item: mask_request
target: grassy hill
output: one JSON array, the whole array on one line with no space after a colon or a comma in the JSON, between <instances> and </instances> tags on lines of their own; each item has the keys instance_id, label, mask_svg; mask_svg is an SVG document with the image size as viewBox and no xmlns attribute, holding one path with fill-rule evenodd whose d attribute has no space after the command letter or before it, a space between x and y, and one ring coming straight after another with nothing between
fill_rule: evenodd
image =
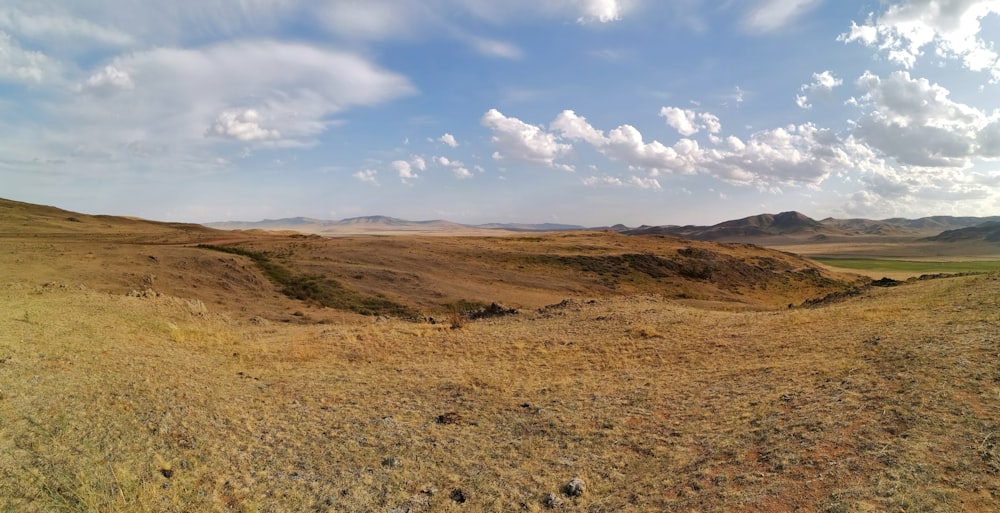
<instances>
[{"instance_id":1,"label":"grassy hill","mask_svg":"<svg viewBox=\"0 0 1000 513\"><path fill-rule=\"evenodd\" d=\"M591 232L501 237L319 237L211 230L194 226L77 214L7 201L0 208L0 401L0 511L36 512L283 511L359 512L720 511L752 512L997 511L1000 507L1000 274L911 281L892 288L857 288L857 277L824 271L806 258L753 246ZM377 299L446 321L357 313ZM474 319L462 312L494 303L502 316ZM571 481L585 484L581 495L566 487ZM346 303L323 306L327 296Z\"/></svg>"}]
</instances>

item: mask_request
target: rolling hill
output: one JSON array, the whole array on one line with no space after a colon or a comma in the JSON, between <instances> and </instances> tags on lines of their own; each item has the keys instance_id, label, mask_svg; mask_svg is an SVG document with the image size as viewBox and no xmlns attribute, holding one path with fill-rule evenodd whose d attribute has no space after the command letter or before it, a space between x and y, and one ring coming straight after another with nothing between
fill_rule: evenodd
<instances>
[{"instance_id":1,"label":"rolling hill","mask_svg":"<svg viewBox=\"0 0 1000 513\"><path fill-rule=\"evenodd\" d=\"M933 237L930 237L926 240L944 242L981 241L995 243L1000 243L1000 222L988 222L975 226L945 231Z\"/></svg>"},{"instance_id":2,"label":"rolling hill","mask_svg":"<svg viewBox=\"0 0 1000 513\"><path fill-rule=\"evenodd\" d=\"M759 242L763 239L790 238L802 239L828 235L844 235L841 231L826 226L798 212L785 212L777 214L762 214L725 222L710 226L668 226L642 227L621 232L630 235L666 235L689 239L722 242Z\"/></svg>"},{"instance_id":3,"label":"rolling hill","mask_svg":"<svg viewBox=\"0 0 1000 513\"><path fill-rule=\"evenodd\" d=\"M504 511L732 511L737 512L998 511L1000 500L998 322L1000 276L993 274L910 281L895 287L857 287L856 277L829 271L798 255L754 246L602 232L575 232L474 237L394 235L329 238L262 231L228 232L190 225L82 214L0 200L0 500L2 512L95 511L115 513L165 511L485 512ZM773 232L816 229L798 216L750 219L746 225Z\"/></svg>"}]
</instances>

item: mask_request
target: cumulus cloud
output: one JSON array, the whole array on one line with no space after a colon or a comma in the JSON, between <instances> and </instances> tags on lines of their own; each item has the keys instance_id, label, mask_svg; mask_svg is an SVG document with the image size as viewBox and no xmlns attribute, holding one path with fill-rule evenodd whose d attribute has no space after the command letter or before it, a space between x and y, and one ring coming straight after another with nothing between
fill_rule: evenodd
<instances>
[{"instance_id":1,"label":"cumulus cloud","mask_svg":"<svg viewBox=\"0 0 1000 513\"><path fill-rule=\"evenodd\" d=\"M1000 63L992 42L981 37L983 17L1000 14L1000 4L994 0L909 0L892 5L883 13L877 16L873 12L861 26L853 22L850 30L837 38L845 42L857 42L886 53L889 60L911 69L918 59L924 56L926 47L934 46L936 56L958 60L969 70L990 72L993 81L1000 81Z\"/></svg>"},{"instance_id":2,"label":"cumulus cloud","mask_svg":"<svg viewBox=\"0 0 1000 513\"><path fill-rule=\"evenodd\" d=\"M829 71L824 71L819 73L813 73L813 82L808 84L803 84L800 88L801 94L796 96L796 102L800 108L807 109L813 107L809 102L810 96L816 96L827 100L831 98L833 90L842 84L843 80L835 76Z\"/></svg>"},{"instance_id":3,"label":"cumulus cloud","mask_svg":"<svg viewBox=\"0 0 1000 513\"><path fill-rule=\"evenodd\" d=\"M409 162L401 160L398 160L391 162L390 166L397 172L400 178L404 181L418 178L418 176L414 170L413 166Z\"/></svg>"},{"instance_id":4,"label":"cumulus cloud","mask_svg":"<svg viewBox=\"0 0 1000 513\"><path fill-rule=\"evenodd\" d=\"M823 0L757 0L754 5L746 14L743 20L744 26L749 30L756 32L771 32L782 28L793 22L817 7L821 4Z\"/></svg>"},{"instance_id":5,"label":"cumulus cloud","mask_svg":"<svg viewBox=\"0 0 1000 513\"><path fill-rule=\"evenodd\" d=\"M207 131L207 135L232 138L242 141L253 141L273 139L279 139L282 135L276 130L263 128L261 124L261 116L255 109L246 109L245 110L229 111L222 112Z\"/></svg>"},{"instance_id":6,"label":"cumulus cloud","mask_svg":"<svg viewBox=\"0 0 1000 513\"><path fill-rule=\"evenodd\" d=\"M436 140L451 147L451 148L455 148L459 145L456 139L453 135L449 133L444 134Z\"/></svg>"},{"instance_id":7,"label":"cumulus cloud","mask_svg":"<svg viewBox=\"0 0 1000 513\"><path fill-rule=\"evenodd\" d=\"M455 160L451 160L443 156L441 157L437 157L433 160L443 167L450 169L452 173L456 178L463 179L471 178L475 175L467 168L463 162Z\"/></svg>"},{"instance_id":8,"label":"cumulus cloud","mask_svg":"<svg viewBox=\"0 0 1000 513\"><path fill-rule=\"evenodd\" d=\"M414 155L408 160L396 160L391 162L390 166L398 175L403 182L410 180L419 178L418 172L423 172L427 170L427 164L425 160L422 156Z\"/></svg>"},{"instance_id":9,"label":"cumulus cloud","mask_svg":"<svg viewBox=\"0 0 1000 513\"><path fill-rule=\"evenodd\" d=\"M721 123L717 117L709 113L699 113L692 110L676 108L677 107L663 107L660 112L660 116L665 118L668 125L672 127L684 136L690 136L697 133L703 129L715 134L721 131Z\"/></svg>"},{"instance_id":10,"label":"cumulus cloud","mask_svg":"<svg viewBox=\"0 0 1000 513\"><path fill-rule=\"evenodd\" d=\"M696 140L681 138L670 147L656 140L646 142L639 130L630 125L622 125L605 134L571 111L563 111L550 126L566 139L585 141L610 159L624 162L632 168L645 170L653 177L663 173L678 174L705 174L733 184L766 186L776 184L795 184L806 185L822 183L832 172L850 169L858 164L853 157L851 144L831 132L811 124L795 125L757 132L744 141L735 136L715 137L712 147L702 147Z\"/></svg>"},{"instance_id":11,"label":"cumulus cloud","mask_svg":"<svg viewBox=\"0 0 1000 513\"><path fill-rule=\"evenodd\" d=\"M25 49L7 33L0 31L0 81L6 80L25 83L43 83L58 77L60 65L48 56L40 52Z\"/></svg>"},{"instance_id":12,"label":"cumulus cloud","mask_svg":"<svg viewBox=\"0 0 1000 513\"><path fill-rule=\"evenodd\" d=\"M649 190L661 190L662 188L659 182L656 178L648 177L641 177L633 175L624 180L617 177L606 175L600 176L592 176L582 179L582 183L586 186L591 187L612 187L616 188L625 187L630 187Z\"/></svg>"},{"instance_id":13,"label":"cumulus cloud","mask_svg":"<svg viewBox=\"0 0 1000 513\"><path fill-rule=\"evenodd\" d=\"M948 89L921 78L912 78L907 71L898 71L884 78L867 71L858 80L858 86L866 92L857 102L869 111L857 123L856 132L859 138L886 155L905 165L928 167L947 167L962 168L970 166L974 158L994 158L1000 155L996 139L999 120L997 114L989 115L971 106L951 100Z\"/></svg>"},{"instance_id":14,"label":"cumulus cloud","mask_svg":"<svg viewBox=\"0 0 1000 513\"><path fill-rule=\"evenodd\" d=\"M508 158L541 164L551 167L557 167L555 160L571 150L571 146L558 141L554 134L547 132L541 127L528 124L516 118L506 116L495 109L491 109L481 117L481 124L493 132L492 142L500 151L494 154L495 159L502 159Z\"/></svg>"},{"instance_id":15,"label":"cumulus cloud","mask_svg":"<svg viewBox=\"0 0 1000 513\"><path fill-rule=\"evenodd\" d=\"M374 185L379 185L377 180L377 176L378 172L372 169L366 169L357 172L353 174L354 178L362 182L367 183Z\"/></svg>"},{"instance_id":16,"label":"cumulus cloud","mask_svg":"<svg viewBox=\"0 0 1000 513\"><path fill-rule=\"evenodd\" d=\"M85 91L102 96L109 96L119 91L134 89L135 85L131 77L127 72L112 65L108 65L92 74L88 79L78 86L77 90Z\"/></svg>"}]
</instances>

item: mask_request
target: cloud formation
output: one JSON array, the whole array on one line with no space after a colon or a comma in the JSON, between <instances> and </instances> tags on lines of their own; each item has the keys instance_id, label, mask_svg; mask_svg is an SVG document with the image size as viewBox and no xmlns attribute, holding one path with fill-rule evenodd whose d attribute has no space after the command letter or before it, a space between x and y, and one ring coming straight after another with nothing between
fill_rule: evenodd
<instances>
[{"instance_id":1,"label":"cloud formation","mask_svg":"<svg viewBox=\"0 0 1000 513\"><path fill-rule=\"evenodd\" d=\"M749 30L755 32L769 32L781 29L809 12L821 4L823 0L757 0L756 5L747 12L743 20L744 26Z\"/></svg>"},{"instance_id":2,"label":"cloud formation","mask_svg":"<svg viewBox=\"0 0 1000 513\"><path fill-rule=\"evenodd\" d=\"M374 185L379 185L377 179L377 170L370 169L367 169L356 172L352 176L356 179L362 182L367 183Z\"/></svg>"},{"instance_id":3,"label":"cloud formation","mask_svg":"<svg viewBox=\"0 0 1000 513\"><path fill-rule=\"evenodd\" d=\"M704 129L713 134L718 133L721 129L721 124L716 116L706 112L699 113L692 110L682 109L674 107L663 107L660 112L660 115L665 118L668 125L672 127L684 136L690 136L695 134Z\"/></svg>"},{"instance_id":4,"label":"cloud formation","mask_svg":"<svg viewBox=\"0 0 1000 513\"><path fill-rule=\"evenodd\" d=\"M832 97L832 93L835 88L843 84L843 80L833 75L832 71L824 71L819 73L813 73L813 82L808 84L803 84L800 88L800 93L796 97L796 102L799 107L803 109L809 109L813 106L810 102L810 96L817 96L822 99L828 100Z\"/></svg>"},{"instance_id":5,"label":"cloud formation","mask_svg":"<svg viewBox=\"0 0 1000 513\"><path fill-rule=\"evenodd\" d=\"M60 65L41 52L28 50L25 49L7 33L0 31L0 81L9 81L25 83L43 83L59 76L60 70Z\"/></svg>"},{"instance_id":6,"label":"cloud formation","mask_svg":"<svg viewBox=\"0 0 1000 513\"><path fill-rule=\"evenodd\" d=\"M997 138L1000 128L1000 115L995 113L990 115L971 106L953 101L948 90L925 79L913 78L905 71L897 71L884 78L868 71L858 79L858 86L866 92L857 102L870 111L858 121L856 131L860 139L887 156L908 166L963 168L969 167L975 158L995 158L1000 155Z\"/></svg>"},{"instance_id":7,"label":"cloud formation","mask_svg":"<svg viewBox=\"0 0 1000 513\"><path fill-rule=\"evenodd\" d=\"M490 109L481 117L481 124L493 132L492 141L499 151L494 154L495 159L512 159L541 164L551 167L556 167L555 160L564 155L571 149L570 145L559 142L554 134L548 133L541 127L525 123L519 119L505 116L496 109Z\"/></svg>"},{"instance_id":8,"label":"cloud formation","mask_svg":"<svg viewBox=\"0 0 1000 513\"><path fill-rule=\"evenodd\" d=\"M271 130L261 127L261 115L255 109L246 109L241 111L226 111L221 114L207 131L207 135L233 138L244 142L273 139L279 139L282 135L276 130Z\"/></svg>"},{"instance_id":9,"label":"cloud formation","mask_svg":"<svg viewBox=\"0 0 1000 513\"><path fill-rule=\"evenodd\" d=\"M921 0L902 2L892 5L883 13L877 16L872 13L863 25L853 22L850 30L838 39L845 42L857 42L886 53L889 60L911 69L918 59L926 55L925 48L932 45L935 49L934 56L958 60L966 68L972 71L982 71L990 73L994 82L1000 80L1000 63L992 42L982 38L982 19L990 15L1000 14L1000 3L994 0Z\"/></svg>"}]
</instances>

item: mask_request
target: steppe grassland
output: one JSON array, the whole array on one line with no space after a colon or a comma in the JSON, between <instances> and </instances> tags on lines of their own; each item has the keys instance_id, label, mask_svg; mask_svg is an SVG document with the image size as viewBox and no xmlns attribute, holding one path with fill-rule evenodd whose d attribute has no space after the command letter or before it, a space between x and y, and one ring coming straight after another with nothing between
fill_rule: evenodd
<instances>
[{"instance_id":1,"label":"steppe grassland","mask_svg":"<svg viewBox=\"0 0 1000 513\"><path fill-rule=\"evenodd\" d=\"M581 301L501 319L465 323L462 328L392 321L303 326L236 320L180 298L112 296L75 286L4 284L0 294L0 506L7 511L437 511L539 511L545 496L578 475L589 485L583 498L562 497L568 510L591 511L996 511L1000 505L1000 279L994 275L930 281L883 290L820 308L757 312L728 312L687 307L652 296Z\"/></svg>"}]
</instances>

